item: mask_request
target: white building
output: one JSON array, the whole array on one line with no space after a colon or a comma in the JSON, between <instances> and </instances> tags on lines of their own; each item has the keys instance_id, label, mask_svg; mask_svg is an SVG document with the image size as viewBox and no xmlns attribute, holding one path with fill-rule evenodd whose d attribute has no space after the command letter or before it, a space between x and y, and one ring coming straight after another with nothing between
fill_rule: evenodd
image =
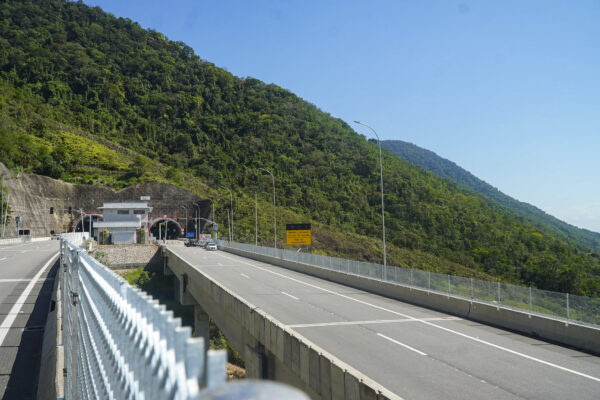
<instances>
[{"instance_id":1,"label":"white building","mask_svg":"<svg viewBox=\"0 0 600 400\"><path fill-rule=\"evenodd\" d=\"M135 244L143 240L140 236L140 231L144 228L146 241L149 234L149 214L153 207L149 207L147 202L129 202L127 203L105 203L100 209L103 213L103 220L94 223L93 227L95 236L100 239L103 231L107 231L108 243L117 244Z\"/></svg>"}]
</instances>

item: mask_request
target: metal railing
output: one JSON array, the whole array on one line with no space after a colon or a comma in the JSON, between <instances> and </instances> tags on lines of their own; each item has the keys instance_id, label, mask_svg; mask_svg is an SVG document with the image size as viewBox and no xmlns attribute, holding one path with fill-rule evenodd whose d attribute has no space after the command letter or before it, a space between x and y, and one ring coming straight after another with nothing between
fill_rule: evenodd
<instances>
[{"instance_id":1,"label":"metal railing","mask_svg":"<svg viewBox=\"0 0 600 400\"><path fill-rule=\"evenodd\" d=\"M173 317L173 313L145 293L130 285L123 279L88 255L86 251L78 247L88 238L88 233L61 234L61 283L65 384L64 391L66 399L186 399L275 398L279 395L292 400L309 400L305 394L286 385L251 381L244 384L223 385L226 379L226 351L208 351L203 338L193 338L191 328L181 326L180 320Z\"/></svg>"},{"instance_id":2,"label":"metal railing","mask_svg":"<svg viewBox=\"0 0 600 400\"><path fill-rule=\"evenodd\" d=\"M123 399L127 398L162 399L186 399L195 398L202 388L212 388L225 382L226 353L222 351L205 351L203 338L191 338L191 328L180 326L180 320L174 318L171 312L143 292L131 286L124 280L89 256L86 252L62 237L61 242L61 258L64 271L62 282L63 338L64 342L66 375L65 392L67 399Z\"/></svg>"},{"instance_id":3,"label":"metal railing","mask_svg":"<svg viewBox=\"0 0 600 400\"><path fill-rule=\"evenodd\" d=\"M493 304L499 307L509 308L571 321L594 325L600 325L600 299L574 295L503 283L437 273L388 265L386 281L456 297ZM219 246L229 247L245 251L346 273L375 279L383 280L384 265L346 259L252 245L218 240Z\"/></svg>"}]
</instances>

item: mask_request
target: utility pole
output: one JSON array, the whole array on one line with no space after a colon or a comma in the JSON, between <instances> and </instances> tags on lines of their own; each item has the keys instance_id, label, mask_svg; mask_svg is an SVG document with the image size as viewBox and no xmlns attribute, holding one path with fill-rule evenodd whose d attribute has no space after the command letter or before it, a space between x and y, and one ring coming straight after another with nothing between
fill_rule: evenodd
<instances>
[{"instance_id":1,"label":"utility pole","mask_svg":"<svg viewBox=\"0 0 600 400\"><path fill-rule=\"evenodd\" d=\"M223 185L221 185L221 188L228 190L230 195L230 203L231 215L230 226L231 234L230 232L231 241L235 240L234 239L233 233L234 235L233 226L233 214L234 216L233 209L233 199L232 190L229 188Z\"/></svg>"}]
</instances>

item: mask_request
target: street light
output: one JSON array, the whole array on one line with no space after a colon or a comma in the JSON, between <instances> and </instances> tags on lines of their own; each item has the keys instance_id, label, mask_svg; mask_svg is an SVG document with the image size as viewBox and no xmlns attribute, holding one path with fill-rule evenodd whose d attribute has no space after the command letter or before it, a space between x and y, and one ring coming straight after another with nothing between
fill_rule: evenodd
<instances>
[{"instance_id":1,"label":"street light","mask_svg":"<svg viewBox=\"0 0 600 400\"><path fill-rule=\"evenodd\" d=\"M188 210L187 206L183 205L180 205L180 207L184 208L186 213L185 220L185 228L184 230L187 237L188 225Z\"/></svg>"},{"instance_id":2,"label":"street light","mask_svg":"<svg viewBox=\"0 0 600 400\"><path fill-rule=\"evenodd\" d=\"M268 170L264 168L257 168L262 171L266 172L271 175L273 184L273 205L274 225L274 247L277 248L277 243L276 222L276 207L275 186L275 182L273 174Z\"/></svg>"},{"instance_id":3,"label":"street light","mask_svg":"<svg viewBox=\"0 0 600 400\"><path fill-rule=\"evenodd\" d=\"M255 246L258 246L258 218L257 220L258 213L257 208L258 210L257 203L257 190L255 190Z\"/></svg>"},{"instance_id":4,"label":"street light","mask_svg":"<svg viewBox=\"0 0 600 400\"><path fill-rule=\"evenodd\" d=\"M199 224L197 219L196 218L194 226L195 228L195 234L197 240L198 238L198 226ZM200 208L198 204L197 203L193 203L194 206L197 207L197 218L199 218L200 212Z\"/></svg>"},{"instance_id":5,"label":"street light","mask_svg":"<svg viewBox=\"0 0 600 400\"><path fill-rule=\"evenodd\" d=\"M380 173L381 199L382 225L383 249L384 275L383 279L387 281L387 273L386 250L385 227L384 202L383 176L382 161L382 154L379 136L373 128L369 125L360 121L356 120L354 122L361 125L365 126L373 132L377 138L379 147Z\"/></svg>"},{"instance_id":6,"label":"street light","mask_svg":"<svg viewBox=\"0 0 600 400\"><path fill-rule=\"evenodd\" d=\"M221 185L221 188L228 190L230 195L230 199L231 219L230 223L231 235L231 241L234 241L234 233L233 222L234 218L233 207L233 198L231 189L223 185Z\"/></svg>"}]
</instances>

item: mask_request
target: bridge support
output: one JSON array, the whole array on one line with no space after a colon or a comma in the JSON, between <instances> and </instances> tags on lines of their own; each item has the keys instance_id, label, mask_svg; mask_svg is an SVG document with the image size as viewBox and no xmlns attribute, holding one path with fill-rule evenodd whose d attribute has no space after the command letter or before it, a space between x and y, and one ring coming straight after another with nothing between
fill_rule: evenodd
<instances>
[{"instance_id":1,"label":"bridge support","mask_svg":"<svg viewBox=\"0 0 600 400\"><path fill-rule=\"evenodd\" d=\"M210 333L209 316L199 303L194 303L194 337L202 337L204 340L205 346L209 346Z\"/></svg>"}]
</instances>

